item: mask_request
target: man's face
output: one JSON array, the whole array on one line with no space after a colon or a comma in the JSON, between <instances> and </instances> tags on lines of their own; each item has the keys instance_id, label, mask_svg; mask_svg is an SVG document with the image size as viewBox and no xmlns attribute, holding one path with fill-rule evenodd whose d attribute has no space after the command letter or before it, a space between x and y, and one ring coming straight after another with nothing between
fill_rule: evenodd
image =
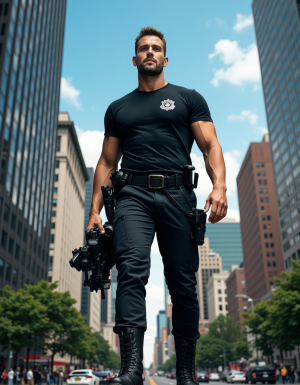
<instances>
[{"instance_id":1,"label":"man's face","mask_svg":"<svg viewBox=\"0 0 300 385\"><path fill-rule=\"evenodd\" d=\"M168 58L164 56L163 43L159 37L155 36L145 36L139 40L137 52L136 56L133 57L133 63L137 68L140 73L149 76L154 76L158 75L162 72L164 67L166 67L168 62Z\"/></svg>"}]
</instances>

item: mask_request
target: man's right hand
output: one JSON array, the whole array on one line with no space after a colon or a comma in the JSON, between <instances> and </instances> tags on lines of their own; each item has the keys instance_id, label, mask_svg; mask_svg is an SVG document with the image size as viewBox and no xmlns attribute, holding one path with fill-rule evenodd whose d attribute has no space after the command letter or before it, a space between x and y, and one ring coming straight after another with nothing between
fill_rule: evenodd
<instances>
[{"instance_id":1,"label":"man's right hand","mask_svg":"<svg viewBox=\"0 0 300 385\"><path fill-rule=\"evenodd\" d=\"M102 220L99 214L91 214L89 218L89 221L87 225L86 231L90 230L94 228L98 228L101 234L104 234L105 232L105 231L102 225Z\"/></svg>"}]
</instances>

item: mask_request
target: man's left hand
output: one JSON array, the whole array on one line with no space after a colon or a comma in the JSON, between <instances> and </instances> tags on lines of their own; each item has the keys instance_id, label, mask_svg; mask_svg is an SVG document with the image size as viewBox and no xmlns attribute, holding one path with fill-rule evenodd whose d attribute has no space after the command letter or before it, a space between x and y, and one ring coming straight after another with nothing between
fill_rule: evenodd
<instances>
[{"instance_id":1,"label":"man's left hand","mask_svg":"<svg viewBox=\"0 0 300 385\"><path fill-rule=\"evenodd\" d=\"M213 224L218 222L226 216L228 207L227 202L226 191L227 190L222 187L223 188L214 188L206 200L205 209L204 207L204 212L207 213L211 205L211 210L208 222L210 222Z\"/></svg>"}]
</instances>

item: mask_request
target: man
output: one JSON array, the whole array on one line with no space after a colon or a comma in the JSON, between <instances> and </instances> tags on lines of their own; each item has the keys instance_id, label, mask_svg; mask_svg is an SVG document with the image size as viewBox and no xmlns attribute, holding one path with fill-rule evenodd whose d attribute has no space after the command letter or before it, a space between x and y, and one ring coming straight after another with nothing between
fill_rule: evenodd
<instances>
[{"instance_id":1,"label":"man","mask_svg":"<svg viewBox=\"0 0 300 385\"><path fill-rule=\"evenodd\" d=\"M283 384L285 384L287 372L286 367L283 367L281 370L282 385Z\"/></svg>"},{"instance_id":2,"label":"man","mask_svg":"<svg viewBox=\"0 0 300 385\"><path fill-rule=\"evenodd\" d=\"M21 379L22 375L21 374L20 367L18 367L15 373L16 375L16 384L19 385L21 384Z\"/></svg>"},{"instance_id":3,"label":"man","mask_svg":"<svg viewBox=\"0 0 300 385\"><path fill-rule=\"evenodd\" d=\"M170 194L186 212L190 212L192 207L196 207L196 196L191 186L184 185L183 166L191 164L190 152L194 139L203 153L207 171L213 184L213 190L206 200L205 213L213 206L208 220L214 224L226 216L227 207L224 160L207 104L201 95L192 90L172 85L164 80L163 68L168 64L164 34L151 27L142 29L135 43L135 54L132 64L138 68L138 88L110 105L105 116L105 135L102 152L95 172L92 202L87 230L97 227L102 234L104 231L99 213L103 205L101 185L111 185L110 175L116 169L122 153L121 171L128 174L125 187L118 193L114 224L114 251L118 273L118 284L116 298L116 311L114 331L120 335L121 366L120 375L109 380L109 384L134 385L141 385L143 368L143 339L146 328L145 289L150 272L150 253L155 231L164 265L164 273L173 304L172 324L175 341L177 361L176 365L178 385L193 385L197 383L195 376L195 352L196 342L200 335L198 331L199 315L195 273L198 269L199 261L197 245L191 239L192 224L184 213L169 200L166 194Z\"/></svg>"},{"instance_id":4,"label":"man","mask_svg":"<svg viewBox=\"0 0 300 385\"><path fill-rule=\"evenodd\" d=\"M13 385L14 383L14 377L15 373L11 367L10 370L8 373L8 385Z\"/></svg>"},{"instance_id":5,"label":"man","mask_svg":"<svg viewBox=\"0 0 300 385\"><path fill-rule=\"evenodd\" d=\"M27 377L28 385L34 385L34 382L33 373L30 367L27 373Z\"/></svg>"}]
</instances>

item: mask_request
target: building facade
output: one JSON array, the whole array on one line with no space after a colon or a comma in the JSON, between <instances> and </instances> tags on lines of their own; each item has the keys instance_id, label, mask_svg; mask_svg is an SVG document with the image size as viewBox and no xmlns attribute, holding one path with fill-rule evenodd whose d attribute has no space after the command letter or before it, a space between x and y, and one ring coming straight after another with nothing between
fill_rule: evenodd
<instances>
[{"instance_id":1,"label":"building facade","mask_svg":"<svg viewBox=\"0 0 300 385\"><path fill-rule=\"evenodd\" d=\"M224 271L220 273L214 273L210 278L207 284L207 297L209 318L209 322L214 321L221 313L225 316L229 315L228 314L227 295L227 290L226 281L229 275L229 271Z\"/></svg>"},{"instance_id":2,"label":"building facade","mask_svg":"<svg viewBox=\"0 0 300 385\"><path fill-rule=\"evenodd\" d=\"M207 284L210 278L214 273L218 273L222 272L222 258L218 254L213 252L210 248L210 239L205 236L204 244L198 247L199 253L199 268L196 274L197 282L197 291L199 303L199 309L200 313L199 320L204 326L209 319L208 307L207 290Z\"/></svg>"},{"instance_id":3,"label":"building facade","mask_svg":"<svg viewBox=\"0 0 300 385\"><path fill-rule=\"evenodd\" d=\"M85 322L87 326L91 327L95 331L99 331L100 333L101 327L101 313L100 315L101 307L101 292L90 292L89 288L82 285L81 292L81 314L86 317ZM89 179L85 185L85 198L84 221L84 229L83 246L86 242L85 236L85 232L89 219L89 212L90 210L93 191L93 185L94 171L91 167L86 169L89 175ZM82 278L84 281L84 273L82 273Z\"/></svg>"},{"instance_id":4,"label":"building facade","mask_svg":"<svg viewBox=\"0 0 300 385\"><path fill-rule=\"evenodd\" d=\"M234 219L229 219L225 218L218 223L212 224L208 222L206 225L206 235L209 239L209 243L214 252L222 256L222 269L229 271L231 266L240 264L243 260L243 252L242 247L240 227L240 223L235 221Z\"/></svg>"},{"instance_id":5,"label":"building facade","mask_svg":"<svg viewBox=\"0 0 300 385\"><path fill-rule=\"evenodd\" d=\"M9 0L0 4L0 80L1 84L0 95L0 154L1 160L0 183L0 288L8 284L15 290L27 284L35 284L42 279L47 279L51 217L52 196L60 86L66 4L66 0L55 2L48 0L41 2L37 0Z\"/></svg>"},{"instance_id":6,"label":"building facade","mask_svg":"<svg viewBox=\"0 0 300 385\"><path fill-rule=\"evenodd\" d=\"M157 315L157 334L158 342L162 337L162 328L166 326L166 314L165 310L160 310L158 314Z\"/></svg>"},{"instance_id":7,"label":"building facade","mask_svg":"<svg viewBox=\"0 0 300 385\"><path fill-rule=\"evenodd\" d=\"M246 285L246 292L251 298L256 299L260 298L268 292L274 285L274 276L278 276L284 269L277 208L273 174L272 161L268 139L268 135L264 135L264 140L260 143L251 143L237 177L237 184L240 214L240 218L244 260L244 266Z\"/></svg>"},{"instance_id":8,"label":"building facade","mask_svg":"<svg viewBox=\"0 0 300 385\"><path fill-rule=\"evenodd\" d=\"M285 270L291 270L291 259L300 259L300 168L300 55L300 27L299 14L300 4L299 0L270 1L254 0L252 4L260 63L265 104L270 140L271 155L274 173L276 198L278 207L281 239L282 241Z\"/></svg>"},{"instance_id":9,"label":"building facade","mask_svg":"<svg viewBox=\"0 0 300 385\"><path fill-rule=\"evenodd\" d=\"M236 322L241 322L243 318L241 315L244 311L244 306L248 307L249 303L245 297L236 297L236 295L246 295L246 285L244 268L242 268L236 265L231 267L230 274L226 281L227 290L228 312L228 316L232 317Z\"/></svg>"},{"instance_id":10,"label":"building facade","mask_svg":"<svg viewBox=\"0 0 300 385\"><path fill-rule=\"evenodd\" d=\"M77 301L75 306L80 312L81 306L81 296L82 274L74 268L70 268L69 261L72 256L71 251L81 246L84 220L85 184L89 177L82 155L74 125L67 112L60 112L58 120L58 130L56 154L55 167L55 174L52 207L51 236L49 254L49 265L48 276L49 282L59 281L59 285L58 290L62 292L69 291L72 297Z\"/></svg>"}]
</instances>

